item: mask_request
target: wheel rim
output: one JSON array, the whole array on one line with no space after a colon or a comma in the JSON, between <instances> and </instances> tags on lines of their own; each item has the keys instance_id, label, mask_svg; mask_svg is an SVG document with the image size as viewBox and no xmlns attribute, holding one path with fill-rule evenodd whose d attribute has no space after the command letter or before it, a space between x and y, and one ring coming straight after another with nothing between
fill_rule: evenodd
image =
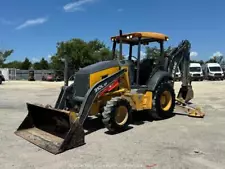
<instances>
[{"instance_id":1,"label":"wheel rim","mask_svg":"<svg viewBox=\"0 0 225 169\"><path fill-rule=\"evenodd\" d=\"M170 92L169 91L165 91L161 94L160 101L161 109L164 111L168 111L170 108L172 104L172 96Z\"/></svg>"},{"instance_id":2,"label":"wheel rim","mask_svg":"<svg viewBox=\"0 0 225 169\"><path fill-rule=\"evenodd\" d=\"M116 112L115 121L118 125L123 125L127 122L128 118L128 111L126 107L125 106L121 106L119 107L118 107Z\"/></svg>"}]
</instances>

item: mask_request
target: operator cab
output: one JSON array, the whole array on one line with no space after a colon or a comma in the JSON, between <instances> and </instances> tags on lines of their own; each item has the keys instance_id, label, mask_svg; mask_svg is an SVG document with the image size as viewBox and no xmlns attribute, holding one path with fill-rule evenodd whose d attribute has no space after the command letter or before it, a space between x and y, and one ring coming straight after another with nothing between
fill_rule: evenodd
<instances>
[{"instance_id":1,"label":"operator cab","mask_svg":"<svg viewBox=\"0 0 225 169\"><path fill-rule=\"evenodd\" d=\"M150 32L137 32L126 34L122 34L122 32L120 29L120 35L118 36L111 37L111 39L113 43L113 48L112 50L114 59L117 58L120 64L125 66L126 64L128 67L129 71L129 75L131 86L131 88L138 88L141 86L146 86L151 74L155 60L152 58L145 58L141 61L141 47L149 45L151 43L156 42L159 44L160 48L160 54L159 59L157 59L158 63L155 63L159 66L164 67L164 42L169 40L167 39L170 39L165 35L160 33ZM127 59L123 59L123 46L128 47L129 51L128 57ZM134 47L137 47L137 57L134 56ZM119 51L119 56L116 56L116 51ZM117 50L117 47L119 47L119 50Z\"/></svg>"}]
</instances>

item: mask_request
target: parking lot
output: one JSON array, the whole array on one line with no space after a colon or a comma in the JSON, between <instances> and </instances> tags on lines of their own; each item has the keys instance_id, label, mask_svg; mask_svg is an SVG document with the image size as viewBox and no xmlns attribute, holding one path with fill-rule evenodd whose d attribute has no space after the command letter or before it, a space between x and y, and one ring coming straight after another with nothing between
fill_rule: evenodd
<instances>
[{"instance_id":1,"label":"parking lot","mask_svg":"<svg viewBox=\"0 0 225 169\"><path fill-rule=\"evenodd\" d=\"M125 132L114 135L107 134L106 129L102 128L85 136L86 145L70 150L58 155L53 155L45 151L15 135L14 132L21 123L27 114L25 102L49 104L54 105L60 91L60 87L64 82L39 82L17 81L9 81L0 86L0 169L7 169L16 168L23 169L56 169L95 168L131 168L176 169L220 169L225 168L225 110L225 99L224 95L225 87L225 81L214 81L192 82L195 94L194 103L200 105L206 114L205 119L192 118L181 115L177 115L167 120L139 123L132 125L131 129ZM176 93L180 86L180 82L176 82Z\"/></svg>"}]
</instances>

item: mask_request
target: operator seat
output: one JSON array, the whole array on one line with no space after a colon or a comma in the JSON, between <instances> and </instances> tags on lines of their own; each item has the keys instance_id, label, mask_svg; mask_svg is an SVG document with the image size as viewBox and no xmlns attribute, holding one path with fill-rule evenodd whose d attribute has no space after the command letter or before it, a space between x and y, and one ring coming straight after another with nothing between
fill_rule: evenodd
<instances>
[{"instance_id":1,"label":"operator seat","mask_svg":"<svg viewBox=\"0 0 225 169\"><path fill-rule=\"evenodd\" d=\"M135 84L136 80L135 82L136 78L136 71L134 61L130 60L127 61L127 62L129 70L129 74L130 84L131 86Z\"/></svg>"},{"instance_id":2,"label":"operator seat","mask_svg":"<svg viewBox=\"0 0 225 169\"><path fill-rule=\"evenodd\" d=\"M141 85L146 85L148 80L149 80L151 74L153 69L154 64L154 60L153 59L149 59L145 58L147 59L143 59L140 64L139 79L140 86Z\"/></svg>"}]
</instances>

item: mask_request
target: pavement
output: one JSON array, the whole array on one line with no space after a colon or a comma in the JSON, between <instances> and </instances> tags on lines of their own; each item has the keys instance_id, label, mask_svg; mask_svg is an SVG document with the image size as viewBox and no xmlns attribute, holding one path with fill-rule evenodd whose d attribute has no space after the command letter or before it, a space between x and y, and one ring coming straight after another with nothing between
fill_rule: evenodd
<instances>
[{"instance_id":1,"label":"pavement","mask_svg":"<svg viewBox=\"0 0 225 169\"><path fill-rule=\"evenodd\" d=\"M60 91L60 87L64 82L39 82L17 81L7 81L0 86L0 169L64 169L87 168L129 168L164 169L221 169L225 168L225 134L224 130L225 126L225 99L224 95L225 87L225 81L214 81L192 82L195 94L194 103L200 105L206 114L205 118L192 118L182 115L176 115L172 118L160 121L144 121L131 126L131 129L119 134L113 135L107 134L107 129L102 128L85 136L86 145L70 150L58 155L53 155L13 134L27 114L26 106L25 102L49 104L54 105ZM180 81L175 84L177 93L180 86Z\"/></svg>"}]
</instances>

